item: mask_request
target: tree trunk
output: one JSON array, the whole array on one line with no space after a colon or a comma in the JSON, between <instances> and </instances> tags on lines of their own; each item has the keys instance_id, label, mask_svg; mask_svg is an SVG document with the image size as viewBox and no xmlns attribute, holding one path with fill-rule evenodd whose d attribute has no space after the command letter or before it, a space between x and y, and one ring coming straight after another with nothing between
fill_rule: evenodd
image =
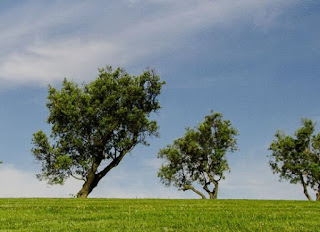
<instances>
[{"instance_id":1,"label":"tree trunk","mask_svg":"<svg viewBox=\"0 0 320 232\"><path fill-rule=\"evenodd\" d=\"M80 191L78 192L77 197L78 198L86 198L97 185L99 181L97 178L96 172L102 160L100 159L95 159L93 163L91 168L88 174L87 178Z\"/></svg>"},{"instance_id":2,"label":"tree trunk","mask_svg":"<svg viewBox=\"0 0 320 232\"><path fill-rule=\"evenodd\" d=\"M211 192L208 187L208 183L204 185L203 188L208 194L209 195L209 199L214 199L214 191Z\"/></svg>"},{"instance_id":3,"label":"tree trunk","mask_svg":"<svg viewBox=\"0 0 320 232\"><path fill-rule=\"evenodd\" d=\"M208 175L209 179L214 186L214 188L211 192L207 187L208 183L203 187L208 193L210 197L210 199L217 199L218 193L218 188L219 182L213 178L213 176L208 172L210 171L206 171L207 175Z\"/></svg>"},{"instance_id":4,"label":"tree trunk","mask_svg":"<svg viewBox=\"0 0 320 232\"><path fill-rule=\"evenodd\" d=\"M186 190L191 190L197 194L201 196L202 199L206 199L206 198L201 192L197 190L191 185L185 185L183 190L185 191Z\"/></svg>"},{"instance_id":5,"label":"tree trunk","mask_svg":"<svg viewBox=\"0 0 320 232\"><path fill-rule=\"evenodd\" d=\"M88 183L88 181L86 181L81 189L77 194L77 198L87 198L87 197L89 194L93 189Z\"/></svg>"},{"instance_id":6,"label":"tree trunk","mask_svg":"<svg viewBox=\"0 0 320 232\"><path fill-rule=\"evenodd\" d=\"M87 197L98 184L99 182L110 170L118 165L128 151L129 150L123 150L120 155L116 158L107 166L100 172L96 173L100 164L102 160L103 159L97 159L93 164L89 172L87 179L83 185L82 189L78 192L77 197L78 198L87 198Z\"/></svg>"},{"instance_id":7,"label":"tree trunk","mask_svg":"<svg viewBox=\"0 0 320 232\"><path fill-rule=\"evenodd\" d=\"M98 184L101 179L97 178L97 177L96 173L93 178L93 180L87 180L83 185L80 191L78 192L77 197L78 198L87 198L87 197Z\"/></svg>"},{"instance_id":8,"label":"tree trunk","mask_svg":"<svg viewBox=\"0 0 320 232\"><path fill-rule=\"evenodd\" d=\"M213 199L217 199L218 195L218 189L219 185L218 187L219 183L217 182L213 184L215 185L215 187L213 191L214 192L213 196L214 194Z\"/></svg>"},{"instance_id":9,"label":"tree trunk","mask_svg":"<svg viewBox=\"0 0 320 232\"><path fill-rule=\"evenodd\" d=\"M318 191L316 195L316 201L320 201L320 183L318 186Z\"/></svg>"},{"instance_id":10,"label":"tree trunk","mask_svg":"<svg viewBox=\"0 0 320 232\"><path fill-rule=\"evenodd\" d=\"M305 196L306 196L309 201L312 201L312 199L310 195L309 195L307 190L307 186L303 178L303 176L304 175L300 174L300 179L303 186Z\"/></svg>"}]
</instances>

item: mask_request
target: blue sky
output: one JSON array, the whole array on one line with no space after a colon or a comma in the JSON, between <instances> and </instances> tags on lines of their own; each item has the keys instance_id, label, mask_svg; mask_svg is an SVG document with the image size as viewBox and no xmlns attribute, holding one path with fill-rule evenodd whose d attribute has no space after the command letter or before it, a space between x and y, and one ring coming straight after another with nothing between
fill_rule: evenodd
<instances>
[{"instance_id":1,"label":"blue sky","mask_svg":"<svg viewBox=\"0 0 320 232\"><path fill-rule=\"evenodd\" d=\"M82 182L70 180L63 186L49 186L35 178L41 167L33 159L30 152L32 134L41 128L49 133L50 127L46 123L48 112L45 106L48 83L58 86L64 76L79 83L92 81L97 74L97 68L107 65L120 66L132 74L140 74L145 67L153 67L166 83L160 98L162 108L159 114L154 116L160 125L160 138L150 140L150 147L138 147L124 159L120 166L112 170L92 193L91 197L145 197L168 198L197 198L195 194L164 187L157 178L157 170L162 162L156 158L158 150L184 134L186 126L195 126L213 109L224 114L240 132L238 142L240 151L228 156L231 168L220 188L219 198L295 199L304 199L302 188L285 182L280 183L268 166L268 147L276 130L281 129L292 134L299 125L301 117L308 117L320 124L319 90L320 82L320 58L319 1L277 0L240 0L236 1L196 0L130 0L104 1L95 1L7 1L0 2L0 158L4 163L0 168L0 183L6 187L1 189L0 197L66 197L79 191Z\"/></svg>"}]
</instances>

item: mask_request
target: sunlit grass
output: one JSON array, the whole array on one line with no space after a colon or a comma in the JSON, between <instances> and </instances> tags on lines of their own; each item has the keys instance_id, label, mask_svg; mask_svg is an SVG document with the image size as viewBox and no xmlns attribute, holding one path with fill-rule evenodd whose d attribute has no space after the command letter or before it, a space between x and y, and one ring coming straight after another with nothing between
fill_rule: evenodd
<instances>
[{"instance_id":1,"label":"sunlit grass","mask_svg":"<svg viewBox=\"0 0 320 232\"><path fill-rule=\"evenodd\" d=\"M246 200L181 200L135 199L0 199L0 231L320 231L320 202L294 201L268 201Z\"/></svg>"}]
</instances>

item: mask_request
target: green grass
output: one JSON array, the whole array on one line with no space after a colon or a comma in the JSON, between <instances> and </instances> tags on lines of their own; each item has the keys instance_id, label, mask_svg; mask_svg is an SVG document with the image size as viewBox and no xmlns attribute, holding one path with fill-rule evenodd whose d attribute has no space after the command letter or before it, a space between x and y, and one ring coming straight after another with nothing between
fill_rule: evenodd
<instances>
[{"instance_id":1,"label":"green grass","mask_svg":"<svg viewBox=\"0 0 320 232\"><path fill-rule=\"evenodd\" d=\"M320 202L294 201L268 201L246 200L166 200L143 199L0 199L0 231L151 231L269 231L320 231Z\"/></svg>"}]
</instances>

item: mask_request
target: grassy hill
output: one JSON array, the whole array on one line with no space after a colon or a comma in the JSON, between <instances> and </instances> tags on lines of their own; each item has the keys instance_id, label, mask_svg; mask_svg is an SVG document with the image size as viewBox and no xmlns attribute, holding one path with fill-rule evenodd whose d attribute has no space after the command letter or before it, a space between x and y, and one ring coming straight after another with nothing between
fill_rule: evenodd
<instances>
[{"instance_id":1,"label":"grassy hill","mask_svg":"<svg viewBox=\"0 0 320 232\"><path fill-rule=\"evenodd\" d=\"M0 231L151 231L269 231L320 231L320 202L294 201L230 200L178 200L144 199L0 199Z\"/></svg>"}]
</instances>

